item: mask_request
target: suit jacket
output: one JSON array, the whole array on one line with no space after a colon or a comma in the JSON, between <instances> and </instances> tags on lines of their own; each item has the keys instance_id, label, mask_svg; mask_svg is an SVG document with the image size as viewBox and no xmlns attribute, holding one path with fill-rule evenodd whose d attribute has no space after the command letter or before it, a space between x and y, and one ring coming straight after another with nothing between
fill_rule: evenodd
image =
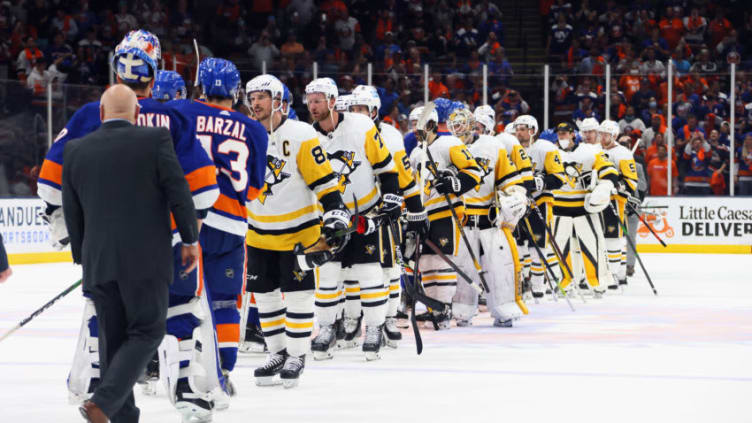
<instances>
[{"instance_id":1,"label":"suit jacket","mask_svg":"<svg viewBox=\"0 0 752 423\"><path fill-rule=\"evenodd\" d=\"M124 120L112 120L104 123L95 131L82 138L68 142L64 151L62 184L63 210L70 237L74 262L82 264L84 290L96 284L115 280L120 281L150 279L161 280L171 284L173 273L172 234L170 216L171 211L183 242L192 243L199 240L196 215L188 185L173 148L170 132L164 128L137 127Z\"/></svg>"}]
</instances>

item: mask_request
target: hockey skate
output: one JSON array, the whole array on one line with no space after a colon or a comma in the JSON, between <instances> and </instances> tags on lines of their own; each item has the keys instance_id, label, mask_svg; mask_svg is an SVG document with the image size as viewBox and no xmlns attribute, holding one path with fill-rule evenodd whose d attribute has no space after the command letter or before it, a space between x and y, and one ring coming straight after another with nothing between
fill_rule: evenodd
<instances>
[{"instance_id":1,"label":"hockey skate","mask_svg":"<svg viewBox=\"0 0 752 423\"><path fill-rule=\"evenodd\" d=\"M451 308L447 307L445 311L441 312L437 311L431 311L431 325L436 331L442 330L446 330L450 329L451 325L452 315Z\"/></svg>"},{"instance_id":2,"label":"hockey skate","mask_svg":"<svg viewBox=\"0 0 752 423\"><path fill-rule=\"evenodd\" d=\"M275 377L281 372L286 360L288 356L286 351L284 349L276 353L269 353L267 360L262 366L255 369L254 374L255 382L257 386L273 386L281 383L282 382Z\"/></svg>"},{"instance_id":3,"label":"hockey skate","mask_svg":"<svg viewBox=\"0 0 752 423\"><path fill-rule=\"evenodd\" d=\"M455 320L457 327L467 327L472 326L472 322L471 319L455 319Z\"/></svg>"},{"instance_id":4,"label":"hockey skate","mask_svg":"<svg viewBox=\"0 0 752 423\"><path fill-rule=\"evenodd\" d=\"M230 405L230 397L235 396L236 392L235 387L229 377L229 372L223 368L222 372L224 380L224 387L216 387L211 391L213 407L215 410L219 411L228 409Z\"/></svg>"},{"instance_id":5,"label":"hockey skate","mask_svg":"<svg viewBox=\"0 0 752 423\"><path fill-rule=\"evenodd\" d=\"M182 379L177 382L175 407L181 415L183 423L207 423L212 421L213 405L208 395L203 395L195 393L191 387L187 379Z\"/></svg>"},{"instance_id":6,"label":"hockey skate","mask_svg":"<svg viewBox=\"0 0 752 423\"><path fill-rule=\"evenodd\" d=\"M493 323L493 326L496 327L509 328L513 327L513 319L506 319L496 318Z\"/></svg>"},{"instance_id":7,"label":"hockey skate","mask_svg":"<svg viewBox=\"0 0 752 423\"><path fill-rule=\"evenodd\" d=\"M337 349L347 349L354 348L360 345L360 338L362 333L361 326L362 320L362 316L355 318L344 317L344 326L345 336L343 340L338 340L337 345Z\"/></svg>"},{"instance_id":8,"label":"hockey skate","mask_svg":"<svg viewBox=\"0 0 752 423\"><path fill-rule=\"evenodd\" d=\"M305 355L298 357L288 355L280 374L281 379L285 389L295 388L298 385L300 376L303 372L305 365Z\"/></svg>"},{"instance_id":9,"label":"hockey skate","mask_svg":"<svg viewBox=\"0 0 752 423\"><path fill-rule=\"evenodd\" d=\"M327 325L321 327L318 334L312 341L311 348L313 354L314 360L325 360L333 358L332 350L335 346L337 342L334 325Z\"/></svg>"},{"instance_id":10,"label":"hockey skate","mask_svg":"<svg viewBox=\"0 0 752 423\"><path fill-rule=\"evenodd\" d=\"M365 339L363 343L362 350L365 354L366 360L371 361L377 360L381 358L380 353L380 349L384 341L383 331L384 326L383 324L378 326L366 326L365 331Z\"/></svg>"},{"instance_id":11,"label":"hockey skate","mask_svg":"<svg viewBox=\"0 0 752 423\"><path fill-rule=\"evenodd\" d=\"M386 317L384 327L384 332L386 341L386 345L392 348L397 348L399 342L402 338L402 335L397 325L397 321L396 317Z\"/></svg>"},{"instance_id":12,"label":"hockey skate","mask_svg":"<svg viewBox=\"0 0 752 423\"><path fill-rule=\"evenodd\" d=\"M268 351L261 330L258 326L253 325L246 327L245 338L239 348L239 352L246 353L263 353Z\"/></svg>"}]
</instances>

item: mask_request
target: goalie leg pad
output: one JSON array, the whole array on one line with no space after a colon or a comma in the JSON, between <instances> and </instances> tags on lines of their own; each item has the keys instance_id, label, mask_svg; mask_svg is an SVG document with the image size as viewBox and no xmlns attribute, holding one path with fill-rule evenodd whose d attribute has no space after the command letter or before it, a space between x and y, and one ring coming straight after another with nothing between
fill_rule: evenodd
<instances>
[{"instance_id":1,"label":"goalie leg pad","mask_svg":"<svg viewBox=\"0 0 752 423\"><path fill-rule=\"evenodd\" d=\"M381 266L377 261L372 263L363 263L353 264L344 270L344 277L348 280L358 281L360 286L360 301L363 312L363 319L366 326L379 326L384 323L386 315L386 307L388 296L388 292L383 280ZM350 317L359 317L359 313L357 316L347 316Z\"/></svg>"},{"instance_id":2,"label":"goalie leg pad","mask_svg":"<svg viewBox=\"0 0 752 423\"><path fill-rule=\"evenodd\" d=\"M67 385L69 393L69 399L72 404L79 404L91 397L98 381L100 376L99 363L98 328L96 313L93 301L89 298L85 298L85 303L76 350L74 356L72 366L67 381Z\"/></svg>"},{"instance_id":3,"label":"goalie leg pad","mask_svg":"<svg viewBox=\"0 0 752 423\"><path fill-rule=\"evenodd\" d=\"M601 225L600 220L597 215L588 214L580 219L575 220L575 229L582 254L583 265L588 282L591 287L597 287L601 291L610 285L613 285L613 280L606 259L606 244Z\"/></svg>"},{"instance_id":4,"label":"goalie leg pad","mask_svg":"<svg viewBox=\"0 0 752 423\"><path fill-rule=\"evenodd\" d=\"M299 357L305 355L310 349L314 315L314 290L285 292L284 297L284 302L286 306L285 325L286 347L289 355Z\"/></svg>"},{"instance_id":5,"label":"goalie leg pad","mask_svg":"<svg viewBox=\"0 0 752 423\"><path fill-rule=\"evenodd\" d=\"M461 277L457 277L456 290L452 300L452 315L459 321L469 321L477 314L478 302L478 294L476 290ZM459 246L459 251L456 259L456 263L463 272L473 279L474 282L480 285L480 279L471 257L464 243ZM472 245L476 257L480 257L479 232L477 228L472 228L466 227L466 235L470 244ZM491 277L487 272L487 280Z\"/></svg>"},{"instance_id":6,"label":"goalie leg pad","mask_svg":"<svg viewBox=\"0 0 752 423\"><path fill-rule=\"evenodd\" d=\"M489 311L494 318L504 320L516 319L521 316L521 312L515 301L515 288L514 279L515 271L512 251L506 239L498 228L491 228L480 231L480 240L484 253L481 257L481 263L486 272L490 290L487 297Z\"/></svg>"},{"instance_id":7,"label":"goalie leg pad","mask_svg":"<svg viewBox=\"0 0 752 423\"><path fill-rule=\"evenodd\" d=\"M574 227L573 222L574 218L567 216L556 216L554 219L553 231L555 240L560 249L563 256L570 269L573 269L573 263L576 259L571 240L573 235ZM561 284L562 288L567 288L572 281L572 276L565 269L562 273L563 277Z\"/></svg>"},{"instance_id":8,"label":"goalie leg pad","mask_svg":"<svg viewBox=\"0 0 752 423\"><path fill-rule=\"evenodd\" d=\"M316 317L320 326L333 325L341 309L344 305L344 291L341 276L342 271L341 266L341 262L335 261L330 261L318 268L317 282L315 293L315 307Z\"/></svg>"}]
</instances>

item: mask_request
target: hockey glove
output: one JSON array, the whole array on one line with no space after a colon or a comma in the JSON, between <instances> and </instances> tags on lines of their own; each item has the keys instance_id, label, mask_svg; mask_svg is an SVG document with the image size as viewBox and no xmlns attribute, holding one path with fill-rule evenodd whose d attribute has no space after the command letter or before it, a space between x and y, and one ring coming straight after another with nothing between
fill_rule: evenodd
<instances>
[{"instance_id":1,"label":"hockey glove","mask_svg":"<svg viewBox=\"0 0 752 423\"><path fill-rule=\"evenodd\" d=\"M401 208L403 201L403 197L399 195L395 194L385 193L382 198L382 203L379 209L379 214L385 215L392 221L396 221L400 217L401 213Z\"/></svg>"},{"instance_id":2,"label":"hockey glove","mask_svg":"<svg viewBox=\"0 0 752 423\"><path fill-rule=\"evenodd\" d=\"M449 170L440 171L434 183L434 187L438 193L443 194L455 194L460 192L462 188L460 180L455 173Z\"/></svg>"},{"instance_id":3,"label":"hockey glove","mask_svg":"<svg viewBox=\"0 0 752 423\"><path fill-rule=\"evenodd\" d=\"M340 209L335 209L326 212L323 216L323 223L324 221L322 232L328 245L336 252L341 251L349 240L350 236L348 229L350 221L350 215L349 211Z\"/></svg>"},{"instance_id":4,"label":"hockey glove","mask_svg":"<svg viewBox=\"0 0 752 423\"><path fill-rule=\"evenodd\" d=\"M379 226L374 218L363 216L352 216L351 221L352 225L357 233L363 235L369 235L376 231Z\"/></svg>"},{"instance_id":5,"label":"hockey glove","mask_svg":"<svg viewBox=\"0 0 752 423\"><path fill-rule=\"evenodd\" d=\"M541 175L538 175L534 176L535 187L535 191L539 192L544 190L545 188L545 183L544 179Z\"/></svg>"},{"instance_id":6,"label":"hockey glove","mask_svg":"<svg viewBox=\"0 0 752 423\"><path fill-rule=\"evenodd\" d=\"M502 223L515 227L518 222L525 214L528 208L528 202L526 197L518 193L515 193L511 195L501 197L499 206L500 212L501 210Z\"/></svg>"},{"instance_id":7,"label":"hockey glove","mask_svg":"<svg viewBox=\"0 0 752 423\"><path fill-rule=\"evenodd\" d=\"M308 253L306 254L302 245L298 243L295 247L294 251L296 258L295 266L297 271L308 271L321 266L327 262L334 258L334 253L327 250Z\"/></svg>"},{"instance_id":8,"label":"hockey glove","mask_svg":"<svg viewBox=\"0 0 752 423\"><path fill-rule=\"evenodd\" d=\"M62 250L70 243L70 239L65 222L62 207L56 207L53 211L49 211L51 207L49 207L41 215L42 219L48 224L50 233L51 245L57 250Z\"/></svg>"},{"instance_id":9,"label":"hockey glove","mask_svg":"<svg viewBox=\"0 0 752 423\"><path fill-rule=\"evenodd\" d=\"M430 225L427 217L427 213L424 211L417 213L407 213L406 220L407 218L407 232L411 232L418 235L422 237L426 236L429 230Z\"/></svg>"}]
</instances>

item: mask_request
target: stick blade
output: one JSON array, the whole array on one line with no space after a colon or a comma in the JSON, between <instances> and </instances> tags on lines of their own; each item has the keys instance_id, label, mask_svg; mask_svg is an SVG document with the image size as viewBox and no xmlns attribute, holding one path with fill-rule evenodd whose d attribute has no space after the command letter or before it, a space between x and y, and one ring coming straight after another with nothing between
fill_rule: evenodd
<instances>
[{"instance_id":1,"label":"stick blade","mask_svg":"<svg viewBox=\"0 0 752 423\"><path fill-rule=\"evenodd\" d=\"M435 109L435 104L432 100L423 106L424 108L416 124L416 128L421 130L425 130L426 126L431 114Z\"/></svg>"}]
</instances>

